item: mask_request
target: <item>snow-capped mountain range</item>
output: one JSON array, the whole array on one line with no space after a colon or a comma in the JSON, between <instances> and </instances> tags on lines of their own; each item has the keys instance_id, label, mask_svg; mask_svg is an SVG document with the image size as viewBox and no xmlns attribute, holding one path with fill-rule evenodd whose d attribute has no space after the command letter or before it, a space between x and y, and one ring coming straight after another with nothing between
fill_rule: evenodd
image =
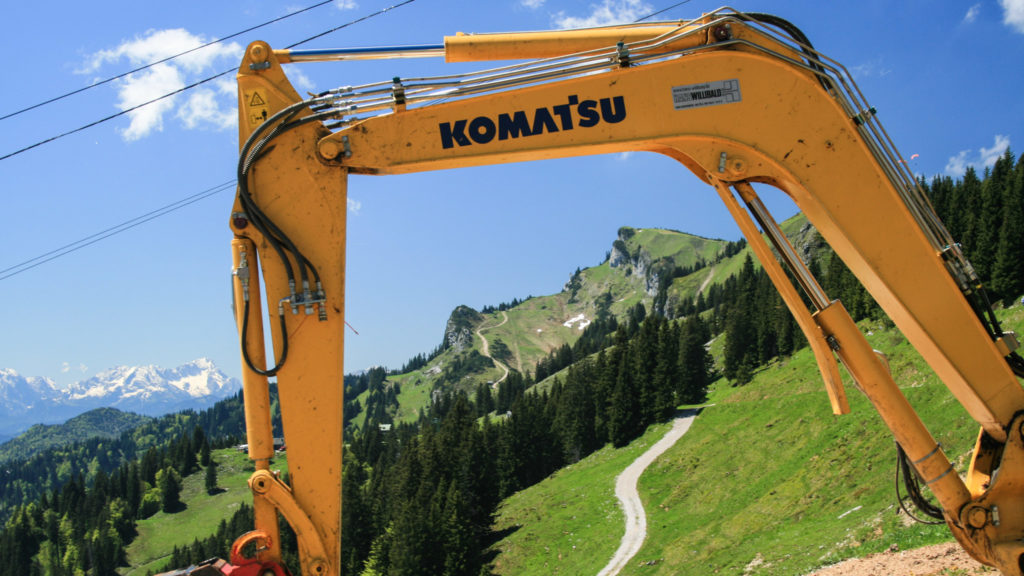
<instances>
[{"instance_id":1,"label":"snow-capped mountain range","mask_svg":"<svg viewBox=\"0 0 1024 576\"><path fill-rule=\"evenodd\" d=\"M129 367L115 367L61 390L50 378L22 376L12 369L0 369L0 435L14 436L33 424L53 424L62 422L84 412L101 407L113 407L125 411L154 416L187 409L202 409L236 393L241 386L239 381L224 374L209 359L199 359L176 368L166 369L155 366Z\"/></svg>"}]
</instances>

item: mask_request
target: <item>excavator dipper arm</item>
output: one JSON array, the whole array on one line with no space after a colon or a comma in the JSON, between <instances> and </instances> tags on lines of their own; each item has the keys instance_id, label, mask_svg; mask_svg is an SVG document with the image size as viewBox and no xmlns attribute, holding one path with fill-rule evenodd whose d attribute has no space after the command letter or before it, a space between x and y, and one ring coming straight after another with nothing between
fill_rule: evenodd
<instances>
[{"instance_id":1,"label":"excavator dipper arm","mask_svg":"<svg viewBox=\"0 0 1024 576\"><path fill-rule=\"evenodd\" d=\"M847 410L835 358L840 360L868 396L942 506L952 533L972 555L1010 575L1021 576L1024 550L1024 392L1005 356L1017 363L1010 339L978 313L978 281L843 68L815 52L800 32L778 18L722 11L688 22L529 34L461 35L446 38L444 47L408 47L399 51L442 53L450 60L541 58L472 75L402 80L335 89L305 100L293 90L281 68L281 63L352 57L344 51L276 52L260 41L249 46L239 72L240 188L230 224L235 234L236 300L242 343L249 444L258 469L253 479L258 531L276 543L276 511L280 511L298 533L304 574L337 575L340 536L346 182L348 173L382 175L602 153L645 151L671 156L716 190L738 222L811 344L837 414ZM956 473L839 302L829 300L774 225L750 183L770 184L788 194L982 428L966 484ZM268 376L277 376L291 469L290 487L266 470L272 451L265 389ZM259 285L251 269L259 264L270 309L274 354L264 359ZM280 551L268 544L261 560L276 560ZM789 267L800 289L790 285L782 266ZM813 304L809 311L798 291Z\"/></svg>"}]
</instances>

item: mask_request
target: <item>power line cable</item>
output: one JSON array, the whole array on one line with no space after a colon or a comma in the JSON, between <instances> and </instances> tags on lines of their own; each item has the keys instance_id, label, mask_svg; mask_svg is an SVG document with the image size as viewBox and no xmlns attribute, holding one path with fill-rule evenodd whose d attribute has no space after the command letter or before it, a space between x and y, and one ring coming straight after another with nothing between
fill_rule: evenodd
<instances>
[{"instance_id":1,"label":"power line cable","mask_svg":"<svg viewBox=\"0 0 1024 576\"><path fill-rule=\"evenodd\" d=\"M659 10L641 18L633 22L638 23L663 13L680 6L688 3L693 0L684 0L673 5L663 9Z\"/></svg>"},{"instance_id":2,"label":"power line cable","mask_svg":"<svg viewBox=\"0 0 1024 576\"><path fill-rule=\"evenodd\" d=\"M326 35L377 16L381 15L392 10L405 6L416 0L406 0L397 4L382 9L376 12L331 29L310 37L286 47L286 49L290 49Z\"/></svg>"},{"instance_id":3,"label":"power line cable","mask_svg":"<svg viewBox=\"0 0 1024 576\"><path fill-rule=\"evenodd\" d=\"M4 280L71 253L128 230L222 192L233 189L236 181L232 179L174 202L85 237L35 257L6 268L0 271L0 281Z\"/></svg>"},{"instance_id":4,"label":"power line cable","mask_svg":"<svg viewBox=\"0 0 1024 576\"><path fill-rule=\"evenodd\" d=\"M2 270L0 270L0 280L6 279L130 229L228 189L236 182L231 180L114 226ZM130 109L29 147L28 149L84 129L124 114L136 109L222 76L234 70L232 69L208 78ZM408 4L416 0L405 1L290 45L288 49L295 47L331 33ZM649 15L636 21L642 21L692 1L685 0ZM320 3L303 10L308 10L324 4ZM10 154L0 158L2 160L14 154ZM258 28L258 26L238 34ZM295 12L285 17L299 13Z\"/></svg>"},{"instance_id":5,"label":"power line cable","mask_svg":"<svg viewBox=\"0 0 1024 576\"><path fill-rule=\"evenodd\" d=\"M143 103L49 138L40 141L9 153L0 157L0 162L37 147L106 122L124 115L148 105L175 95L236 71L237 67L229 69ZM382 9L375 12L287 46L288 49L304 44L315 39L369 19L414 2L416 0L407 0Z\"/></svg>"},{"instance_id":6,"label":"power line cable","mask_svg":"<svg viewBox=\"0 0 1024 576\"><path fill-rule=\"evenodd\" d=\"M185 86L179 89L153 99L79 127L35 143L0 157L0 161L4 160L24 152L67 136L87 129L129 113L148 105L175 95L205 83L216 79L236 71L238 68L232 68L215 75Z\"/></svg>"},{"instance_id":7,"label":"power line cable","mask_svg":"<svg viewBox=\"0 0 1024 576\"><path fill-rule=\"evenodd\" d=\"M63 99L96 87L101 86L135 73L180 57L253 31L335 1L336 0L323 0L321 2L235 33L203 44L193 48L141 66L131 70L105 79L86 86L49 99L5 115L0 117L0 121L16 116L23 113Z\"/></svg>"}]
</instances>

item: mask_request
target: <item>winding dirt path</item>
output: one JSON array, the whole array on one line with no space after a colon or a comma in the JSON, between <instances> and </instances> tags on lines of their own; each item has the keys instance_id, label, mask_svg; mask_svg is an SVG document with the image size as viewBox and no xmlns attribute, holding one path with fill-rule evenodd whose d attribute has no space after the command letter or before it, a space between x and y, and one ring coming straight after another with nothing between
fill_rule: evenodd
<instances>
[{"instance_id":1,"label":"winding dirt path","mask_svg":"<svg viewBox=\"0 0 1024 576\"><path fill-rule=\"evenodd\" d=\"M669 432L640 456L617 477L615 491L624 512L626 529L620 545L609 563L599 572L597 576L615 576L635 555L640 549L646 537L646 515L637 490L637 483L641 474L656 459L679 440L688 430L699 410L685 410L676 417Z\"/></svg>"},{"instance_id":2,"label":"winding dirt path","mask_svg":"<svg viewBox=\"0 0 1024 576\"><path fill-rule=\"evenodd\" d=\"M489 343L482 333L483 330L488 330L502 326L509 320L506 312L502 310L503 319L501 323L491 326L484 327L482 326L476 330L476 335L482 340L483 355L486 357L491 359L493 363L504 371L503 377L494 382L494 388L509 376L509 368L501 362L494 359L489 352Z\"/></svg>"},{"instance_id":3,"label":"winding dirt path","mask_svg":"<svg viewBox=\"0 0 1024 576\"><path fill-rule=\"evenodd\" d=\"M707 277L705 279L698 290L698 294L703 293L708 286L712 280L714 276L715 267L713 265L708 273Z\"/></svg>"}]
</instances>

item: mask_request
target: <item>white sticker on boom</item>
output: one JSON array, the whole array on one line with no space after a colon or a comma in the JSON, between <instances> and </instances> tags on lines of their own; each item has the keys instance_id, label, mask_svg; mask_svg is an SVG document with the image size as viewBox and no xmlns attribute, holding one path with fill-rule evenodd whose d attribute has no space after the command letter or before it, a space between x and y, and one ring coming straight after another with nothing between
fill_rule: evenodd
<instances>
[{"instance_id":1,"label":"white sticker on boom","mask_svg":"<svg viewBox=\"0 0 1024 576\"><path fill-rule=\"evenodd\" d=\"M737 102L742 101L738 79L733 79L673 87L672 91L674 106L676 110L695 108Z\"/></svg>"}]
</instances>

